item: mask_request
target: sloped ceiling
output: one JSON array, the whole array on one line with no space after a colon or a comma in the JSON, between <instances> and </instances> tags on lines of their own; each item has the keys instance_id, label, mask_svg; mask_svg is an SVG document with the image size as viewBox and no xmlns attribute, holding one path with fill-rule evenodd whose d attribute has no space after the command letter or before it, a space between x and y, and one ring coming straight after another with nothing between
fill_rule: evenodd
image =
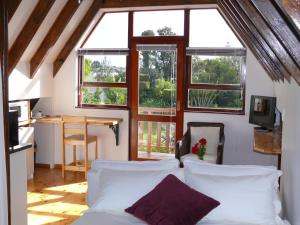
<instances>
[{"instance_id":1,"label":"sloped ceiling","mask_svg":"<svg viewBox=\"0 0 300 225\"><path fill-rule=\"evenodd\" d=\"M50 52L54 66L54 75L57 73L72 50L80 40L85 32L90 26L101 9L118 8L123 8L127 10L134 7L184 5L211 4L216 4L234 29L244 41L254 54L273 81L288 81L292 78L300 85L300 34L299 30L300 24L300 3L296 0L191 0L161 0L157 1L143 0L66 0L54 2L50 0L30 0L32 2L36 2L36 8L41 4L43 9L48 11L41 14L35 7L25 23L23 18L19 18L22 25L18 37L24 36L24 39L19 40L23 48L13 54L18 54L18 58L8 71L12 71L13 68L23 55L41 55L42 60L34 62L30 59L29 63L36 66L35 71L47 56L49 51L37 46L31 39L38 34L24 35L23 33L28 32L24 28L29 29L34 28L39 33L41 29L36 29L41 26L43 20L52 20L48 26L48 33L43 35L45 38L40 40L40 44L46 42L48 47L52 47L56 50L56 58L52 57L55 53ZM14 19L13 14L18 15L17 10L29 0L9 0L9 19ZM69 14L68 21L63 22L59 20L59 11L62 10L67 3L74 6L72 11L64 10ZM52 23L61 25L59 32L53 32ZM73 24L76 19L76 26L70 31L68 28L69 24ZM45 40L48 35L55 35L51 40ZM9 46L14 46L19 39L17 37L14 42ZM26 53L26 49L35 49L29 53ZM48 12L53 15L51 17L47 16ZM80 15L74 11L81 11ZM62 42L60 36L65 37ZM74 2L78 2L78 8ZM34 14L35 10L40 13ZM51 11L50 8L57 8ZM8 52L11 53L12 47Z\"/></svg>"}]
</instances>

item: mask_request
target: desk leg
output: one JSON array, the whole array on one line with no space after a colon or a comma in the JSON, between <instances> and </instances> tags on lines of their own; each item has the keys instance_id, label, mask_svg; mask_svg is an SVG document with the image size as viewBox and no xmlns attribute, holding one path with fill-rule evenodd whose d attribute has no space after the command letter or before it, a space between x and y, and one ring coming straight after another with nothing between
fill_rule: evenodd
<instances>
[{"instance_id":1,"label":"desk leg","mask_svg":"<svg viewBox=\"0 0 300 225\"><path fill-rule=\"evenodd\" d=\"M278 154L278 162L277 166L278 170L281 170L281 154Z\"/></svg>"},{"instance_id":2,"label":"desk leg","mask_svg":"<svg viewBox=\"0 0 300 225\"><path fill-rule=\"evenodd\" d=\"M116 125L111 125L109 126L112 130L114 133L116 141L116 144L118 147L119 143L119 124L114 124Z\"/></svg>"}]
</instances>

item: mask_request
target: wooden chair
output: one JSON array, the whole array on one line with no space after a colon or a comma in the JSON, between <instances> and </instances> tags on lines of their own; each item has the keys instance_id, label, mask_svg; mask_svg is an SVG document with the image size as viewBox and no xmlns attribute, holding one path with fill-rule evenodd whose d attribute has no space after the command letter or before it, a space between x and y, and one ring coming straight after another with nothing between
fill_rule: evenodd
<instances>
[{"instance_id":1,"label":"wooden chair","mask_svg":"<svg viewBox=\"0 0 300 225\"><path fill-rule=\"evenodd\" d=\"M66 176L65 175L65 171L80 171L85 172L85 176L87 176L87 172L90 168L90 164L88 158L88 144L94 142L95 142L95 159L99 158L98 157L97 150L97 136L92 136L87 134L87 123L85 117L73 116L63 116L61 124L62 138L62 177ZM70 164L66 164L66 148L65 150L66 145L72 145L73 149L73 160ZM83 152L83 161L77 160L76 153L76 147L80 145Z\"/></svg>"},{"instance_id":2,"label":"wooden chair","mask_svg":"<svg viewBox=\"0 0 300 225\"><path fill-rule=\"evenodd\" d=\"M175 157L180 160L181 157L187 154L191 153L191 147L202 137L207 139L207 144L206 157L210 158L213 163L222 164L223 162L223 152L225 139L224 130L224 123L198 122L189 122L187 125L187 131L184 135L181 140L179 140L176 144ZM204 159L205 161L205 156Z\"/></svg>"}]
</instances>

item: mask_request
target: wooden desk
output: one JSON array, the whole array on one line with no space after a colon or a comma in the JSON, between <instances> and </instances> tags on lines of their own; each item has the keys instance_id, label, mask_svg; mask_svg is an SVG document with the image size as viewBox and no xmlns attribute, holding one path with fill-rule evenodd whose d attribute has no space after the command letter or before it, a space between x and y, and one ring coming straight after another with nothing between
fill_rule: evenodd
<instances>
[{"instance_id":1,"label":"wooden desk","mask_svg":"<svg viewBox=\"0 0 300 225\"><path fill-rule=\"evenodd\" d=\"M119 123L123 121L123 119L121 118L116 118L98 117L86 117L87 123L89 125L105 125L110 127L114 133L116 141L116 144L118 147L119 143ZM61 116L46 116L48 117L38 118L32 118L30 122L33 123L43 123L56 124L60 124L62 120Z\"/></svg>"}]
</instances>

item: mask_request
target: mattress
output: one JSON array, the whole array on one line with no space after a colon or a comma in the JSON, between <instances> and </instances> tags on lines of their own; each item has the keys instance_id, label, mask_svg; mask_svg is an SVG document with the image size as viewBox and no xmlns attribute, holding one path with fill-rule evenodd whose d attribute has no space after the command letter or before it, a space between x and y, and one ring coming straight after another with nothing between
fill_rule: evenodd
<instances>
[{"instance_id":1,"label":"mattress","mask_svg":"<svg viewBox=\"0 0 300 225\"><path fill-rule=\"evenodd\" d=\"M88 211L82 216L79 219L72 223L72 225L146 225L146 223L131 215L126 213L105 212L97 211L89 210L91 211ZM199 225L255 225L253 224L246 224L227 222L217 222L201 221L196 224ZM288 223L285 224L288 225Z\"/></svg>"}]
</instances>

